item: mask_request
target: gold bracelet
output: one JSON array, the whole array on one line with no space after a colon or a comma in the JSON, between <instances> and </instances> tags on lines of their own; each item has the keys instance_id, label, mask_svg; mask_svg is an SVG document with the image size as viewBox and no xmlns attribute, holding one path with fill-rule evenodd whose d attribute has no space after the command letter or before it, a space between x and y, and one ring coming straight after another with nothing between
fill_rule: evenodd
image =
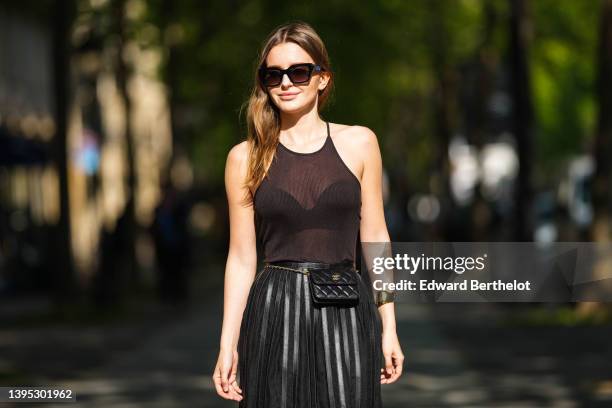
<instances>
[{"instance_id":1,"label":"gold bracelet","mask_svg":"<svg viewBox=\"0 0 612 408\"><path fill-rule=\"evenodd\" d=\"M394 302L395 297L395 293L393 292L385 291L381 291L376 293L376 304L378 307L383 305L387 303Z\"/></svg>"}]
</instances>

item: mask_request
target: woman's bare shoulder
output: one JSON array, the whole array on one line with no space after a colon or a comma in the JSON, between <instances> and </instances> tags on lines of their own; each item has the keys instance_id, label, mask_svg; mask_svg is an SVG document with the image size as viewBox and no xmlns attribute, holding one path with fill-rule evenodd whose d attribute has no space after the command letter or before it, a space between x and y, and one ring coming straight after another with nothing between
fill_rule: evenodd
<instances>
[{"instance_id":1,"label":"woman's bare shoulder","mask_svg":"<svg viewBox=\"0 0 612 408\"><path fill-rule=\"evenodd\" d=\"M226 183L229 183L233 185L240 185L245 181L248 165L249 148L248 141L245 140L233 146L228 153L226 163L225 175Z\"/></svg>"},{"instance_id":2,"label":"woman's bare shoulder","mask_svg":"<svg viewBox=\"0 0 612 408\"><path fill-rule=\"evenodd\" d=\"M246 162L248 158L249 150L249 145L247 140L245 140L233 146L228 153L227 160L228 165L239 165Z\"/></svg>"},{"instance_id":3,"label":"woman's bare shoulder","mask_svg":"<svg viewBox=\"0 0 612 408\"><path fill-rule=\"evenodd\" d=\"M347 150L356 151L362 151L365 149L371 148L374 143L377 143L377 136L370 128L359 125L349 125L330 123L330 131L332 135L332 139L341 146L345 146Z\"/></svg>"}]
</instances>

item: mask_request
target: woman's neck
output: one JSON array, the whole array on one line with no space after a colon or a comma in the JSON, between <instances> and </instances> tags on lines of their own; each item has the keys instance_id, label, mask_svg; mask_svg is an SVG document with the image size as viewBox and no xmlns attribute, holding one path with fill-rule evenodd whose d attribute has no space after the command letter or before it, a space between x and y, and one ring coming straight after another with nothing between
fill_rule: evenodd
<instances>
[{"instance_id":1,"label":"woman's neck","mask_svg":"<svg viewBox=\"0 0 612 408\"><path fill-rule=\"evenodd\" d=\"M315 141L320 140L322 135L326 134L325 127L325 122L319 116L315 110L314 114L303 115L292 120L291 118L283 118L287 120L281 120L281 124L280 137L282 141L286 141L293 146L305 146Z\"/></svg>"}]
</instances>

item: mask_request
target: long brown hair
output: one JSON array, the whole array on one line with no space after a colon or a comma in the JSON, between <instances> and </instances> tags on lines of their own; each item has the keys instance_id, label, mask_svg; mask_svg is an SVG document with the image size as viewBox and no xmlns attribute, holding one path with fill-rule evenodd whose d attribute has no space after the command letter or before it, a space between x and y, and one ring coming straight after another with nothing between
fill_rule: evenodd
<instances>
[{"instance_id":1,"label":"long brown hair","mask_svg":"<svg viewBox=\"0 0 612 408\"><path fill-rule=\"evenodd\" d=\"M249 152L247 176L245 185L248 189L248 193L244 200L247 204L252 201L253 195L263 180L273 159L278 142L280 131L280 118L278 109L270 99L266 90L260 82L257 71L265 62L268 54L273 47L279 44L290 42L296 43L308 53L316 64L320 65L331 76L324 90L319 90L317 110L320 112L330 97L333 87L333 74L325 45L314 29L307 23L300 21L294 21L277 27L270 33L261 50L254 74L254 85L250 96L247 102L247 142L249 146Z\"/></svg>"}]
</instances>

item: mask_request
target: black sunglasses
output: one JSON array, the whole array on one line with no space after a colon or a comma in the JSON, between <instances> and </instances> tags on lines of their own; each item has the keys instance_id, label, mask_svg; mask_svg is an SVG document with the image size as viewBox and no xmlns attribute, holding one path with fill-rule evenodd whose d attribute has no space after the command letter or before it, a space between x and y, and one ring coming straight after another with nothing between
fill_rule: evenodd
<instances>
[{"instance_id":1,"label":"black sunglasses","mask_svg":"<svg viewBox=\"0 0 612 408\"><path fill-rule=\"evenodd\" d=\"M286 69L272 68L265 67L263 66L259 68L259 78L263 85L267 87L272 87L280 85L284 74L287 74L293 84L300 84L307 83L311 78L313 71L319 72L324 70L320 65L316 65L312 63L302 63L298 64L295 64Z\"/></svg>"}]
</instances>

